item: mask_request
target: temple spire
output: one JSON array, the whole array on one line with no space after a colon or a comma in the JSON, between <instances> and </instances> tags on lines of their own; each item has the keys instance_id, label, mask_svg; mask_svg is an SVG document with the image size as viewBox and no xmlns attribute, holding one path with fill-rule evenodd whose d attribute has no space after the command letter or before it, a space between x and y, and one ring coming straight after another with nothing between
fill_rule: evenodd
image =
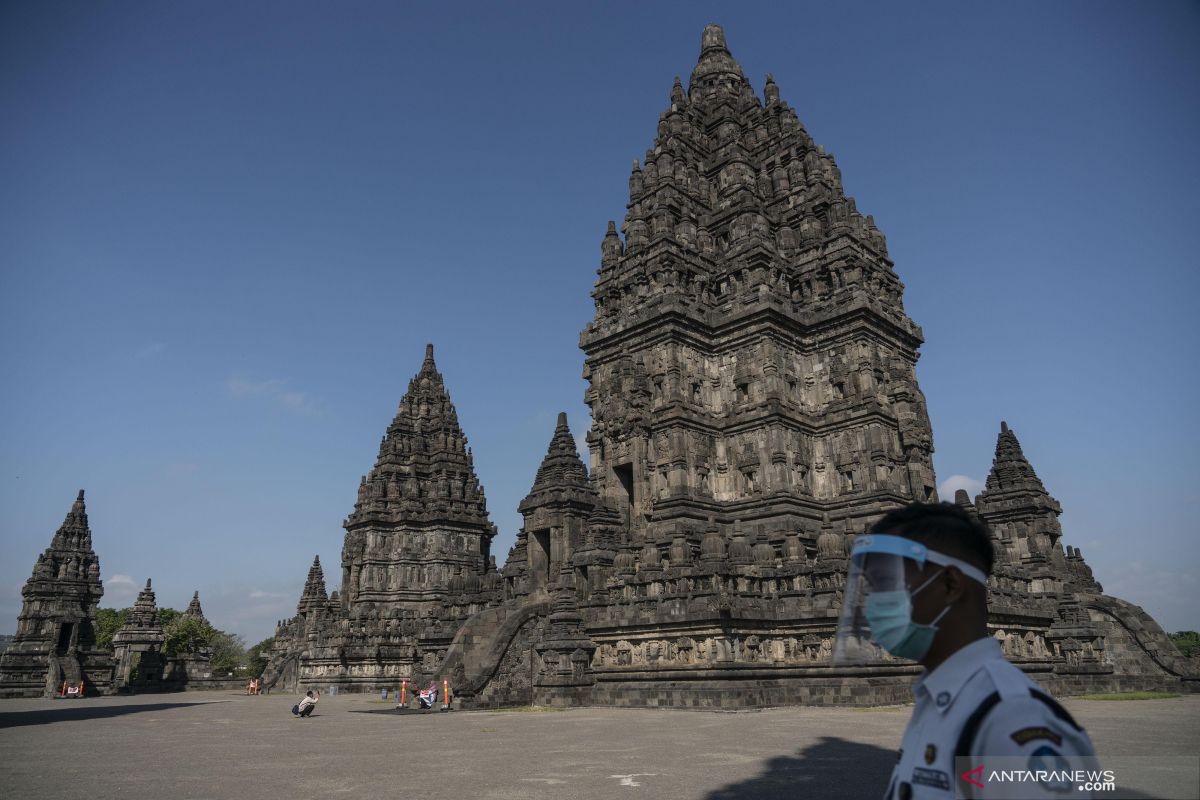
<instances>
[{"instance_id":1,"label":"temple spire","mask_svg":"<svg viewBox=\"0 0 1200 800\"><path fill-rule=\"evenodd\" d=\"M552 500L573 499L581 501L590 507L596 499L588 480L588 471L579 456L576 444L570 430L565 412L559 412L556 427L529 494L523 499L518 508L522 512Z\"/></svg>"},{"instance_id":2,"label":"temple spire","mask_svg":"<svg viewBox=\"0 0 1200 800\"><path fill-rule=\"evenodd\" d=\"M538 470L532 489L531 494L555 487L588 487L587 469L579 457L576 444L570 430L565 412L560 412L557 418L556 427L548 447L547 452Z\"/></svg>"},{"instance_id":3,"label":"temple spire","mask_svg":"<svg viewBox=\"0 0 1200 800\"><path fill-rule=\"evenodd\" d=\"M1001 421L1001 428L997 440L994 459L991 471L986 481L986 492L1023 490L1046 495L1046 489L1023 452L1020 443L1005 421Z\"/></svg>"},{"instance_id":4,"label":"temple spire","mask_svg":"<svg viewBox=\"0 0 1200 800\"><path fill-rule=\"evenodd\" d=\"M686 103L686 95L684 91L680 77L676 75L671 92L671 103L678 106Z\"/></svg>"},{"instance_id":5,"label":"temple spire","mask_svg":"<svg viewBox=\"0 0 1200 800\"><path fill-rule=\"evenodd\" d=\"M303 614L311 610L323 608L328 604L328 598L323 571L318 554L315 558L309 570L306 581L298 606L298 613Z\"/></svg>"},{"instance_id":6,"label":"temple spire","mask_svg":"<svg viewBox=\"0 0 1200 800\"><path fill-rule=\"evenodd\" d=\"M190 603L185 612L185 616L191 617L199 619L205 619L199 598L198 590L196 590Z\"/></svg>"},{"instance_id":7,"label":"temple spire","mask_svg":"<svg viewBox=\"0 0 1200 800\"><path fill-rule=\"evenodd\" d=\"M691 74L689 82L689 96L694 101L699 97L709 98L739 95L746 82L740 66L734 59L727 46L723 30L718 24L710 24L705 26L702 34L700 55L696 66Z\"/></svg>"},{"instance_id":8,"label":"temple spire","mask_svg":"<svg viewBox=\"0 0 1200 800\"><path fill-rule=\"evenodd\" d=\"M85 492L81 488L71 508L66 515L62 524L55 535L52 547L65 550L78 550L83 549L90 550L90 530L86 511Z\"/></svg>"},{"instance_id":9,"label":"temple spire","mask_svg":"<svg viewBox=\"0 0 1200 800\"><path fill-rule=\"evenodd\" d=\"M1022 563L1033 568L1031 590L1035 593L1052 593L1060 591L1065 563L1060 541L1063 532L1057 517L1062 513L1061 505L1048 492L1025 456L1015 434L1005 422L1001 422L992 468L987 478L983 492L976 499L976 509L997 535L997 556L1000 563Z\"/></svg>"},{"instance_id":10,"label":"temple spire","mask_svg":"<svg viewBox=\"0 0 1200 800\"><path fill-rule=\"evenodd\" d=\"M361 484L349 524L386 520L389 525L409 521L425 525L439 519L494 530L488 518L485 497L468 452L468 442L434 359L433 344L427 344L421 367L411 380L394 417L381 441L375 466Z\"/></svg>"},{"instance_id":11,"label":"temple spire","mask_svg":"<svg viewBox=\"0 0 1200 800\"><path fill-rule=\"evenodd\" d=\"M123 631L160 629L155 593L152 588L151 579L148 578L145 586L140 592L131 609L121 630Z\"/></svg>"}]
</instances>

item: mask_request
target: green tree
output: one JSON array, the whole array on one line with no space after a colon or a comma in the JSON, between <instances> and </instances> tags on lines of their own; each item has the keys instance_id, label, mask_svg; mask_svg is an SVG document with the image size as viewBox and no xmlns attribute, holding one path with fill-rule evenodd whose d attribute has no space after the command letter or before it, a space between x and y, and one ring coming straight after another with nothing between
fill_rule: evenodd
<instances>
[{"instance_id":1,"label":"green tree","mask_svg":"<svg viewBox=\"0 0 1200 800\"><path fill-rule=\"evenodd\" d=\"M216 630L211 642L212 656L210 663L214 675L222 674L237 675L239 669L245 670L246 664L246 654L244 644L240 636Z\"/></svg>"},{"instance_id":2,"label":"green tree","mask_svg":"<svg viewBox=\"0 0 1200 800\"><path fill-rule=\"evenodd\" d=\"M274 641L274 637L270 637L252 646L247 652L246 657L246 663L249 677L261 677L269 660L270 652L273 646Z\"/></svg>"},{"instance_id":3,"label":"green tree","mask_svg":"<svg viewBox=\"0 0 1200 800\"><path fill-rule=\"evenodd\" d=\"M1189 657L1200 652L1200 632L1194 631L1179 631L1168 635L1171 640L1185 657Z\"/></svg>"},{"instance_id":4,"label":"green tree","mask_svg":"<svg viewBox=\"0 0 1200 800\"><path fill-rule=\"evenodd\" d=\"M113 637L116 632L124 623L130 609L98 608L95 630L97 647L102 649L111 650Z\"/></svg>"},{"instance_id":5,"label":"green tree","mask_svg":"<svg viewBox=\"0 0 1200 800\"><path fill-rule=\"evenodd\" d=\"M193 654L211 649L212 641L218 632L204 620L179 614L163 627L165 636L163 651L166 655Z\"/></svg>"},{"instance_id":6,"label":"green tree","mask_svg":"<svg viewBox=\"0 0 1200 800\"><path fill-rule=\"evenodd\" d=\"M165 607L158 610L158 622L165 629L177 620L183 616L183 612L170 608Z\"/></svg>"}]
</instances>

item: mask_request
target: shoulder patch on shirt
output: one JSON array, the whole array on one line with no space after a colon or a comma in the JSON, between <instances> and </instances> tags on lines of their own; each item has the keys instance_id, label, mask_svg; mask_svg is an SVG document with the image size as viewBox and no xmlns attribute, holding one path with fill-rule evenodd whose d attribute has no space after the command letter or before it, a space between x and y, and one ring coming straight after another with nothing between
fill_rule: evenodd
<instances>
[{"instance_id":1,"label":"shoulder patch on shirt","mask_svg":"<svg viewBox=\"0 0 1200 800\"><path fill-rule=\"evenodd\" d=\"M1065 779L1071 770L1071 765L1062 755L1047 745L1041 745L1033 752L1028 761L1027 769L1036 774L1038 783L1050 792L1063 793L1069 792L1075 784Z\"/></svg>"},{"instance_id":2,"label":"shoulder patch on shirt","mask_svg":"<svg viewBox=\"0 0 1200 800\"><path fill-rule=\"evenodd\" d=\"M949 776L946 772L939 770L917 767L913 770L912 781L913 784L928 786L944 790L951 789Z\"/></svg>"},{"instance_id":3,"label":"shoulder patch on shirt","mask_svg":"<svg viewBox=\"0 0 1200 800\"><path fill-rule=\"evenodd\" d=\"M1029 726L1016 731L1010 734L1010 738L1019 745L1024 745L1031 741L1043 739L1053 742L1056 745L1061 746L1062 742L1062 736L1050 728L1043 726Z\"/></svg>"}]
</instances>

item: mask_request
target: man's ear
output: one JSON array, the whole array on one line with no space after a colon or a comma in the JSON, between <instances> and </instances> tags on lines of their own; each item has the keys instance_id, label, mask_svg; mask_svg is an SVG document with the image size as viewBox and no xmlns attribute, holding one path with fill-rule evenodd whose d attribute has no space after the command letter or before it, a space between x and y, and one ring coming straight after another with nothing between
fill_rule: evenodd
<instances>
[{"instance_id":1,"label":"man's ear","mask_svg":"<svg viewBox=\"0 0 1200 800\"><path fill-rule=\"evenodd\" d=\"M943 576L943 582L946 589L946 599L948 604L956 603L967 595L969 588L968 583L971 579L965 576L957 567L951 565L946 567Z\"/></svg>"}]
</instances>

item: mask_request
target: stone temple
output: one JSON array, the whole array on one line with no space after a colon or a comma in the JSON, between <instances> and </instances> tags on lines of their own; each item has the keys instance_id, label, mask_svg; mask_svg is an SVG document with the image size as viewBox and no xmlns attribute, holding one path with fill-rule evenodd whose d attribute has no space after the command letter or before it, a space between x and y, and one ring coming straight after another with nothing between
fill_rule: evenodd
<instances>
[{"instance_id":1,"label":"stone temple","mask_svg":"<svg viewBox=\"0 0 1200 800\"><path fill-rule=\"evenodd\" d=\"M595 315L580 337L592 422L585 466L564 415L560 415L529 493L518 506L524 522L502 568L491 552L496 529L431 344L402 399L346 520L339 589L329 593L320 559L312 561L294 618L279 623L263 683L282 689L335 686L360 692L446 679L461 705L576 704L742 707L792 703L876 704L906 701L917 665L883 654L867 667L834 668L831 653L850 545L883 512L913 501L937 501L931 425L915 371L923 334L903 309L903 288L879 228L845 193L834 157L813 141L769 74L759 97L732 56L719 26L709 25L687 87L676 79L650 151L632 166L625 220L607 225L594 292ZM1001 422L991 474L975 500L960 491L953 501L988 523L995 537L997 564L989 584L990 628L1010 659L1056 694L1135 689L1198 690L1200 676L1142 609L1104 594L1079 550L1063 542L1059 507L1026 458L1014 432ZM81 497L28 583L16 641L0 662L0 693L40 692L68 676L83 676L101 691L166 686L197 672L198 665L165 659L149 581L110 655L95 651L93 628L101 586Z\"/></svg>"},{"instance_id":2,"label":"stone temple","mask_svg":"<svg viewBox=\"0 0 1200 800\"><path fill-rule=\"evenodd\" d=\"M47 550L38 558L31 576L22 589L23 605L13 643L0 658L0 696L36 696L56 693L64 681L77 685L86 681L101 691L107 691L111 683L111 667L108 653L96 646L96 609L103 592L98 559L93 549L84 496L82 489Z\"/></svg>"},{"instance_id":3,"label":"stone temple","mask_svg":"<svg viewBox=\"0 0 1200 800\"><path fill-rule=\"evenodd\" d=\"M38 558L31 576L22 589L23 603L13 641L0 657L0 697L31 697L59 695L68 687L82 688L85 695L216 687L209 663L211 654L206 652L166 655L163 651L165 636L149 579L122 625L114 634L112 651L97 645L97 606L103 594L99 560L95 552L82 489L48 547ZM197 591L185 615L204 620Z\"/></svg>"},{"instance_id":4,"label":"stone temple","mask_svg":"<svg viewBox=\"0 0 1200 800\"><path fill-rule=\"evenodd\" d=\"M587 436L590 465L581 462L565 416L561 414L529 494L518 506L525 523L500 570L489 549L494 532L464 436L429 346L345 523L341 591L327 595L321 564L314 560L295 617L279 624L266 683L371 690L409 681L448 680L463 705L538 703L733 707L798 702L863 704L905 701L917 666L885 655L864 670L831 667L831 649L850 543L884 511L912 501L936 501L931 424L915 370L923 332L903 311L903 289L878 226L845 195L834 157L813 141L769 74L760 99L729 52L721 28L708 25L687 89L676 78L652 148L632 168L626 219L603 235L593 318L580 337L592 424ZM1104 594L1077 548L1062 543L1061 509L1029 464L1013 431L1002 422L990 476L978 498L960 491L953 501L987 521L996 538L997 566L990 583L991 630L1009 658L1056 693L1135 688L1196 689L1196 672L1142 609Z\"/></svg>"}]
</instances>

